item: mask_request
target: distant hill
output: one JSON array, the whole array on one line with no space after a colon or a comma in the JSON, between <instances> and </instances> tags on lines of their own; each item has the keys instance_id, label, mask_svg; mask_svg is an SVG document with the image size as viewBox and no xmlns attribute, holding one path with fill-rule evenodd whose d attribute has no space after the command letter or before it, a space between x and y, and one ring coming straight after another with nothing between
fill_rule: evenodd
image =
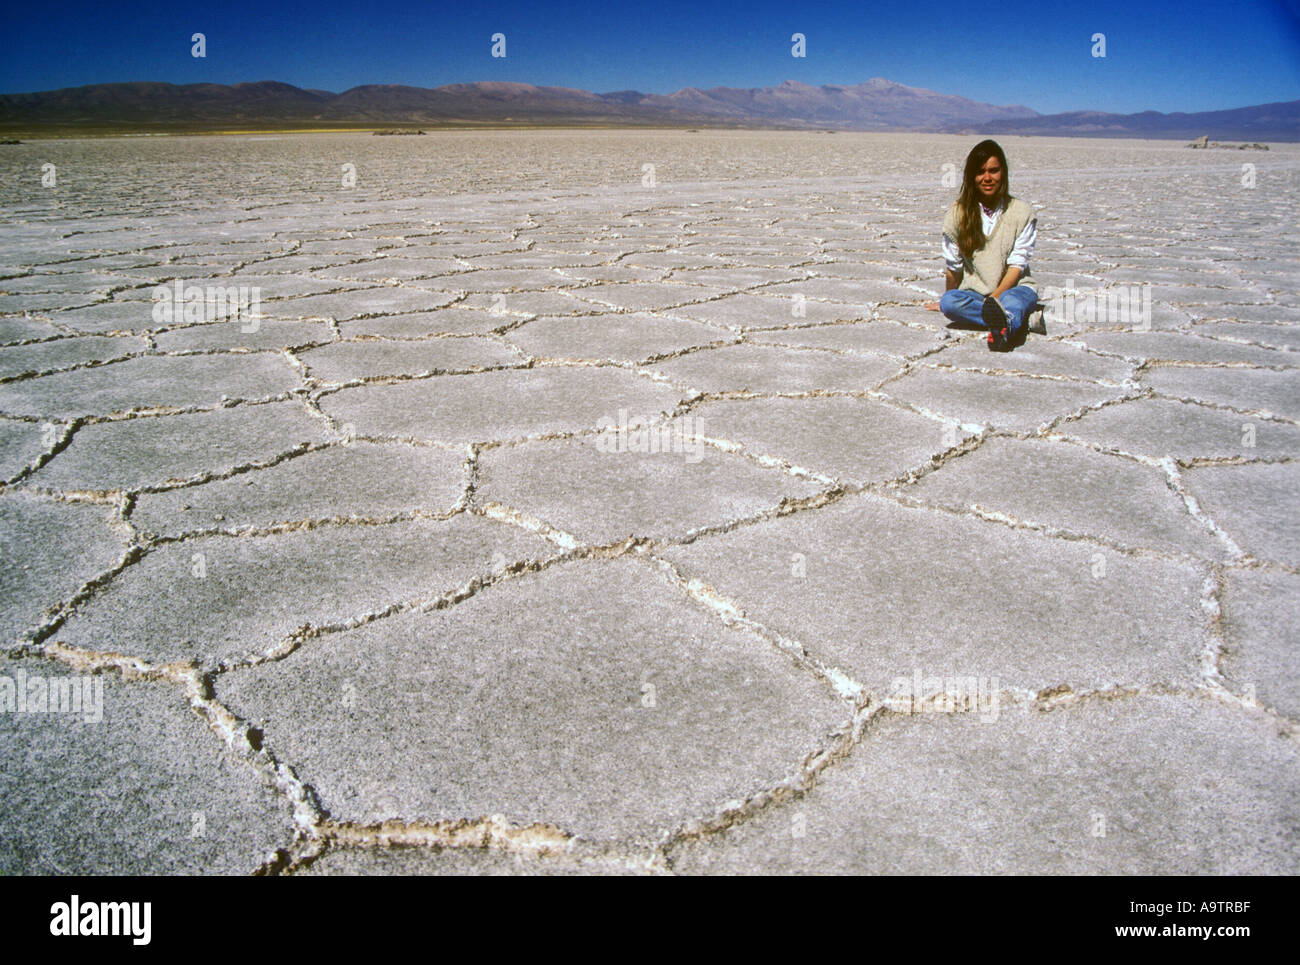
<instances>
[{"instance_id":1,"label":"distant hill","mask_svg":"<svg viewBox=\"0 0 1300 965\"><path fill-rule=\"evenodd\" d=\"M719 87L706 90L688 87L669 95L647 95L627 91L618 95L623 102L638 107L697 114L707 117L747 122L762 121L859 130L931 130L946 124L979 123L1038 117L1037 112L1025 106L996 106L875 78L854 86L824 85L817 87L788 80L776 87L745 89Z\"/></svg>"},{"instance_id":2,"label":"distant hill","mask_svg":"<svg viewBox=\"0 0 1300 965\"><path fill-rule=\"evenodd\" d=\"M1152 111L1128 114L1081 111L1025 118L1012 118L998 123L999 130L1006 133L1033 135L1159 138L1193 139L1202 135L1221 141L1300 141L1300 100L1217 111L1165 114ZM967 125L948 127L950 131L973 130Z\"/></svg>"},{"instance_id":3,"label":"distant hill","mask_svg":"<svg viewBox=\"0 0 1300 965\"><path fill-rule=\"evenodd\" d=\"M0 130L37 130L44 128L198 129L243 126L421 125L503 123L524 124L766 126L871 130L929 130L943 124L1037 117L1037 113L1023 106L1000 107L875 79L859 85L814 87L789 80L776 87L752 89L716 88L705 91L688 88L666 96L627 91L599 94L577 89L502 82L454 84L431 89L394 85L364 85L336 94L267 81L228 86L209 84L178 85L146 82L95 85L36 93L0 95Z\"/></svg>"},{"instance_id":4,"label":"distant hill","mask_svg":"<svg viewBox=\"0 0 1300 965\"><path fill-rule=\"evenodd\" d=\"M272 80L231 85L140 82L93 85L43 92L0 95L0 133L72 132L105 133L191 131L230 129L363 127L403 125L682 126L766 127L876 131L983 132L1080 136L1193 138L1205 133L1215 140L1300 141L1300 101L1190 114L1072 112L1045 116L1023 105L999 106L874 78L858 85L813 85L788 80L773 88L686 88L667 95L622 91L606 93L508 82L475 82L428 89L397 85L364 85L339 93L299 88Z\"/></svg>"}]
</instances>

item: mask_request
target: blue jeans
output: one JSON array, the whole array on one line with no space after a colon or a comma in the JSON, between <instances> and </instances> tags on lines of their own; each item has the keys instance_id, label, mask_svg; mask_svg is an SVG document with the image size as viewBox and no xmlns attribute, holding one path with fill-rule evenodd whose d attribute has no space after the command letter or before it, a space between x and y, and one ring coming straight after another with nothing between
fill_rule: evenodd
<instances>
[{"instance_id":1,"label":"blue jeans","mask_svg":"<svg viewBox=\"0 0 1300 965\"><path fill-rule=\"evenodd\" d=\"M945 291L940 300L940 310L949 320L966 322L980 328L987 328L982 316L982 307L985 296L971 290L958 288ZM1027 316L1038 303L1036 290L1027 286L1015 286L1002 294L998 300L1009 316L1009 335L1014 337L1021 333Z\"/></svg>"}]
</instances>

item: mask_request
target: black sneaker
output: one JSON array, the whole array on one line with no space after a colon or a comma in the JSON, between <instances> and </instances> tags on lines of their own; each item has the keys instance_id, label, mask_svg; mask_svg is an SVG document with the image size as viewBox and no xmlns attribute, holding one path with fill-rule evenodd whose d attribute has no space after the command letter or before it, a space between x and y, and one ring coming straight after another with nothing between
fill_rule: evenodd
<instances>
[{"instance_id":1,"label":"black sneaker","mask_svg":"<svg viewBox=\"0 0 1300 965\"><path fill-rule=\"evenodd\" d=\"M990 296L985 296L982 307L982 318L989 330L988 339L988 346L991 351L1005 351L1007 344L1007 334L1009 323L1009 317L1004 308L997 299Z\"/></svg>"},{"instance_id":2,"label":"black sneaker","mask_svg":"<svg viewBox=\"0 0 1300 965\"><path fill-rule=\"evenodd\" d=\"M991 331L1009 327L1010 318L1005 309L998 300L990 295L985 295L982 307L982 319Z\"/></svg>"}]
</instances>

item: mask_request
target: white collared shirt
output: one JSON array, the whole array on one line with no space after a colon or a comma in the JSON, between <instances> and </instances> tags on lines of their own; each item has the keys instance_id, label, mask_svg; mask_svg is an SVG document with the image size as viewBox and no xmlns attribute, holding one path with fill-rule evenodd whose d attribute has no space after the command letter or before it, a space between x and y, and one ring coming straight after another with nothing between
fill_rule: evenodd
<instances>
[{"instance_id":1,"label":"white collared shirt","mask_svg":"<svg viewBox=\"0 0 1300 965\"><path fill-rule=\"evenodd\" d=\"M1020 267L1024 271L1033 252L1036 239L1036 218L1031 218L1014 243L1012 252L1008 256L1006 262L1008 267ZM942 237L942 247L946 266L951 271L960 275L964 269L964 264L957 241L945 233ZM981 221L985 237L990 236L1000 216L1005 209L1005 201L995 209L989 209L981 204Z\"/></svg>"}]
</instances>

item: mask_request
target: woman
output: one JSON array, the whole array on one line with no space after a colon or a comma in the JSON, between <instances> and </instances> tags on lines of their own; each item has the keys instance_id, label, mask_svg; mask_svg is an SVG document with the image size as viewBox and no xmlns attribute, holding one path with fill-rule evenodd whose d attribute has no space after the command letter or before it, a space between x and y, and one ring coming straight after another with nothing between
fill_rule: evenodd
<instances>
[{"instance_id":1,"label":"woman","mask_svg":"<svg viewBox=\"0 0 1300 965\"><path fill-rule=\"evenodd\" d=\"M941 311L949 319L988 329L989 350L1008 351L1023 341L1027 316L1037 306L1037 292L1027 264L1036 240L1036 221L1031 205L1010 195L1007 162L1002 149L994 140L984 140L973 148L966 159L962 186L957 201L946 211L943 228L946 289L940 301L927 304L927 308Z\"/></svg>"}]
</instances>

